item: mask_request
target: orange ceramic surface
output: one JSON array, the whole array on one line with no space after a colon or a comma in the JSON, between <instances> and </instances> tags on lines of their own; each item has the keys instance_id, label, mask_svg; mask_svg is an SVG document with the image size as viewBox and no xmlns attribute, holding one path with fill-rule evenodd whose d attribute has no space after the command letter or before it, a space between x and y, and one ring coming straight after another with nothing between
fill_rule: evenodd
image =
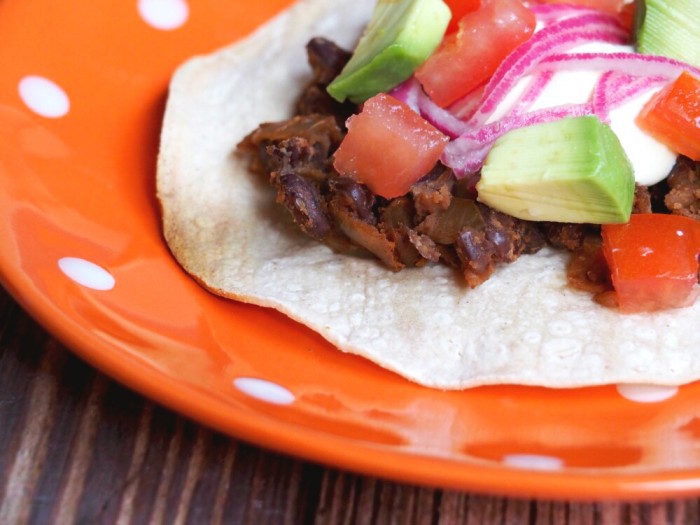
<instances>
[{"instance_id":1,"label":"orange ceramic surface","mask_svg":"<svg viewBox=\"0 0 700 525\"><path fill-rule=\"evenodd\" d=\"M44 325L89 362L143 394L215 428L261 445L340 467L411 482L514 495L577 498L646 498L700 493L700 383L677 388L619 387L560 390L502 386L447 393L416 386L359 358L342 354L315 334L275 312L220 299L203 290L177 267L161 237L158 205L154 197L154 166L168 79L176 65L192 54L205 52L243 36L287 4L287 0L259 2L204 0L125 0L118 2L31 0L0 1L0 277L4 286Z\"/></svg>"}]
</instances>

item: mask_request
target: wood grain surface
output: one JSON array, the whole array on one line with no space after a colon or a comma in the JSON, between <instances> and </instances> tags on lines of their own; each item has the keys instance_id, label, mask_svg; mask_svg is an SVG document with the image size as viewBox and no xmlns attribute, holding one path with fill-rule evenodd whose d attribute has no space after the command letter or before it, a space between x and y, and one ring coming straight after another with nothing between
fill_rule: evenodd
<instances>
[{"instance_id":1,"label":"wood grain surface","mask_svg":"<svg viewBox=\"0 0 700 525\"><path fill-rule=\"evenodd\" d=\"M215 523L268 525L325 524L409 524L432 525L473 524L529 525L700 524L698 500L627 503L623 502L587 503L531 501L413 486L340 471L267 451L209 430L147 400L117 384L78 359L42 329L0 287L0 524L197 524Z\"/></svg>"}]
</instances>

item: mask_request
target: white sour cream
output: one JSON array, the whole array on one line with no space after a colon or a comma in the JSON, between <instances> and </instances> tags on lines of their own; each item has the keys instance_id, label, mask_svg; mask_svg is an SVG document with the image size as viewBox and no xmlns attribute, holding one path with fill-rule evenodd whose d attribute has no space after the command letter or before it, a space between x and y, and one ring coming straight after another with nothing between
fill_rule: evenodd
<instances>
[{"instance_id":1,"label":"white sour cream","mask_svg":"<svg viewBox=\"0 0 700 525\"><path fill-rule=\"evenodd\" d=\"M636 182L647 186L652 185L666 178L675 163L677 153L673 151L640 129L635 122L636 117L646 102L661 88L657 87L649 90L628 101L610 112L610 126L618 137L633 167ZM543 109L566 104L585 103L591 99L595 85L602 73L591 71L562 71L555 74L532 105L531 110ZM528 87L533 78L528 75L519 81L490 118L489 123L498 120L506 114ZM569 52L633 52L633 47L603 43L593 43L576 47Z\"/></svg>"}]
</instances>

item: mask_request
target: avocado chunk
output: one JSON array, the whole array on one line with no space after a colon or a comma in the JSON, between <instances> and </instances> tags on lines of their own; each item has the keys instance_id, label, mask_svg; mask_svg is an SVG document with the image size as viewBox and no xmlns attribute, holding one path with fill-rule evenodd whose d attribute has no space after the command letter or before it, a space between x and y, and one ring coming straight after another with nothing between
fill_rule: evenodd
<instances>
[{"instance_id":1,"label":"avocado chunk","mask_svg":"<svg viewBox=\"0 0 700 525\"><path fill-rule=\"evenodd\" d=\"M700 33L697 28L700 20L700 0L636 0L635 7L635 23L634 34L637 50L641 53L661 55L683 61L696 67L700 67Z\"/></svg>"},{"instance_id":2,"label":"avocado chunk","mask_svg":"<svg viewBox=\"0 0 700 525\"><path fill-rule=\"evenodd\" d=\"M632 166L619 140L610 127L594 116L583 116L542 123L510 131L497 140L487 156L481 172L481 178L476 187L480 201L499 211L526 220L599 224L628 222L634 199L635 180Z\"/></svg>"},{"instance_id":3,"label":"avocado chunk","mask_svg":"<svg viewBox=\"0 0 700 525\"><path fill-rule=\"evenodd\" d=\"M442 0L379 0L375 6L370 20L350 60L341 72L326 89L333 98L341 102L348 99L355 103L360 103L381 92L386 92L411 76L416 69L429 57L441 42L451 17L451 11Z\"/></svg>"}]
</instances>

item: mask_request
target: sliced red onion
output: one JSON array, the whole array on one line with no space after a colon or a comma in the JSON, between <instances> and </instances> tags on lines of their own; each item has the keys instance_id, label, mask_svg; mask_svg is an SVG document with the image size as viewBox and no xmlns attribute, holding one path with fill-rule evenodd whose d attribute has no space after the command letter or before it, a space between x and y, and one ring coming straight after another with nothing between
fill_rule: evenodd
<instances>
[{"instance_id":1,"label":"sliced red onion","mask_svg":"<svg viewBox=\"0 0 700 525\"><path fill-rule=\"evenodd\" d=\"M482 85L449 106L448 111L463 121L468 121L479 108L486 84L482 84Z\"/></svg>"},{"instance_id":2,"label":"sliced red onion","mask_svg":"<svg viewBox=\"0 0 700 525\"><path fill-rule=\"evenodd\" d=\"M453 169L454 173L459 179L479 171L491 147L492 143L488 142L482 142L474 138L465 135L449 143L444 150L440 159L443 164Z\"/></svg>"},{"instance_id":3,"label":"sliced red onion","mask_svg":"<svg viewBox=\"0 0 700 525\"><path fill-rule=\"evenodd\" d=\"M557 106L534 111L518 115L510 115L498 121L470 130L449 143L446 147L441 158L442 163L453 169L457 177L462 177L479 169L492 145L497 138L512 130L536 124L554 121L567 117L576 117L594 114L593 105L589 103Z\"/></svg>"},{"instance_id":4,"label":"sliced red onion","mask_svg":"<svg viewBox=\"0 0 700 525\"><path fill-rule=\"evenodd\" d=\"M534 74L526 90L521 96L509 112L511 115L515 114L515 115L523 113L529 110L539 97L548 84L554 76L554 72L550 71L546 71L544 72Z\"/></svg>"},{"instance_id":5,"label":"sliced red onion","mask_svg":"<svg viewBox=\"0 0 700 525\"><path fill-rule=\"evenodd\" d=\"M700 70L686 63L670 58L656 55L640 54L632 52L594 53L556 53L543 58L537 67L538 71L615 71L638 77L660 77L670 81L678 77L682 71L686 70L696 76L700 76Z\"/></svg>"},{"instance_id":6,"label":"sliced red onion","mask_svg":"<svg viewBox=\"0 0 700 525\"><path fill-rule=\"evenodd\" d=\"M608 97L608 111L618 107L630 99L635 97L651 89L656 88L668 82L665 78L658 76L640 77L630 81L628 84L621 86Z\"/></svg>"},{"instance_id":7,"label":"sliced red onion","mask_svg":"<svg viewBox=\"0 0 700 525\"><path fill-rule=\"evenodd\" d=\"M611 71L603 73L597 83L592 96L592 103L594 114L598 116L603 122L609 123L608 112L609 103L608 98L610 91L608 86L612 83L616 73Z\"/></svg>"},{"instance_id":8,"label":"sliced red onion","mask_svg":"<svg viewBox=\"0 0 700 525\"><path fill-rule=\"evenodd\" d=\"M419 113L429 122L438 129L453 139L459 137L468 130L467 124L453 115L448 111L433 102L431 98L423 92L418 101L419 109Z\"/></svg>"},{"instance_id":9,"label":"sliced red onion","mask_svg":"<svg viewBox=\"0 0 700 525\"><path fill-rule=\"evenodd\" d=\"M448 111L437 105L424 91L420 83L413 76L395 88L388 94L405 103L443 133L451 138L455 138L461 135L468 129L466 123L462 121Z\"/></svg>"},{"instance_id":10,"label":"sliced red onion","mask_svg":"<svg viewBox=\"0 0 700 525\"><path fill-rule=\"evenodd\" d=\"M409 79L403 82L391 90L388 94L412 108L415 112L420 113L420 111L418 99L423 90L418 82L414 77L410 77Z\"/></svg>"},{"instance_id":11,"label":"sliced red onion","mask_svg":"<svg viewBox=\"0 0 700 525\"><path fill-rule=\"evenodd\" d=\"M498 106L512 89L518 80L530 72L548 54L564 51L585 43L594 42L601 42L622 44L628 40L629 34L616 17L600 12L591 12L559 21L535 33L530 39L519 46L501 63L487 84L477 110L469 119L470 124L479 125L485 123Z\"/></svg>"},{"instance_id":12,"label":"sliced red onion","mask_svg":"<svg viewBox=\"0 0 700 525\"><path fill-rule=\"evenodd\" d=\"M602 121L609 123L609 112L633 98L668 81L664 78L659 76L653 76L637 77L617 71L605 71L601 76L594 90L592 101L594 112Z\"/></svg>"}]
</instances>

